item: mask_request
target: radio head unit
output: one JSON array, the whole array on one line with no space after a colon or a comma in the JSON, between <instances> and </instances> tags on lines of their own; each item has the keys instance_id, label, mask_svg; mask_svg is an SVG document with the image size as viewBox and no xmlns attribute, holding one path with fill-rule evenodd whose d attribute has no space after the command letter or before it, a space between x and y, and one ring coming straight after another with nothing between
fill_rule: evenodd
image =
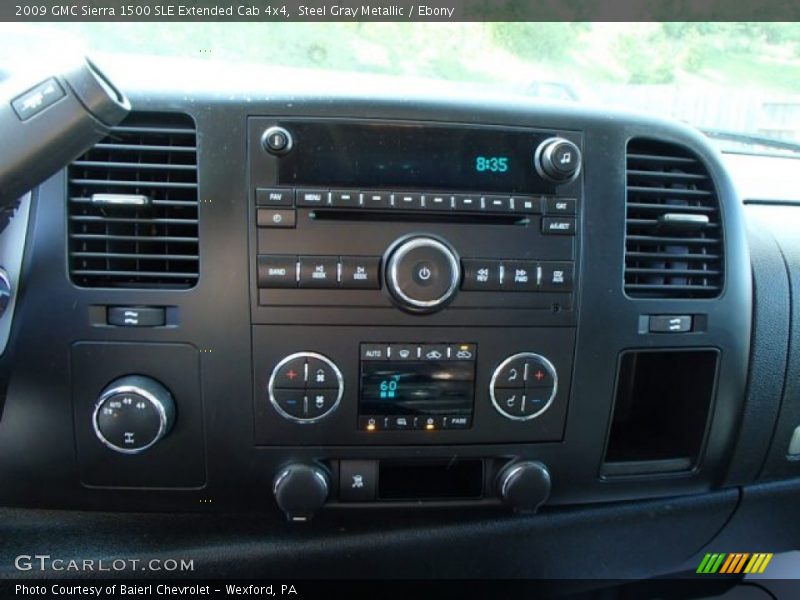
<instances>
[{"instance_id":1,"label":"radio head unit","mask_svg":"<svg viewBox=\"0 0 800 600\"><path fill-rule=\"evenodd\" d=\"M463 310L486 319L508 309L515 309L513 322L528 324L552 320L573 309L580 210L582 199L580 132L440 123L325 119L276 119L260 117L249 119L249 170L252 194L254 273L254 321L267 322L287 312L275 308L331 307L354 308L354 319L374 314L374 324L387 323L386 314L369 309L400 309L408 313L452 315ZM441 322L457 323L459 319L443 317ZM322 314L308 313L310 320Z\"/></svg>"}]
</instances>

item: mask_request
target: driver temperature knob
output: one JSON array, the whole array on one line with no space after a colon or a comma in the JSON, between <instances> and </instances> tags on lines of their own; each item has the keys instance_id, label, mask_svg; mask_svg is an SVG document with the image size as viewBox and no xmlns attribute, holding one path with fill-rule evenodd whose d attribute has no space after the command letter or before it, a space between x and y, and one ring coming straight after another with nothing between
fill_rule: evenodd
<instances>
[{"instance_id":1,"label":"driver temperature knob","mask_svg":"<svg viewBox=\"0 0 800 600\"><path fill-rule=\"evenodd\" d=\"M536 150L534 157L535 168L542 177L556 183L565 183L573 179L579 174L581 167L581 152L577 145L570 141L559 137L553 137L543 141Z\"/></svg>"},{"instance_id":2,"label":"driver temperature knob","mask_svg":"<svg viewBox=\"0 0 800 600\"><path fill-rule=\"evenodd\" d=\"M510 463L499 473L497 486L499 493L504 502L518 512L535 512L549 497L551 489L551 478L546 465L537 461L520 461Z\"/></svg>"},{"instance_id":3,"label":"driver temperature knob","mask_svg":"<svg viewBox=\"0 0 800 600\"><path fill-rule=\"evenodd\" d=\"M275 478L273 485L273 494L278 505L290 521L305 521L310 520L314 513L323 506L328 497L330 488L328 478L324 471L319 467L303 464L292 464L283 469Z\"/></svg>"},{"instance_id":4,"label":"driver temperature knob","mask_svg":"<svg viewBox=\"0 0 800 600\"><path fill-rule=\"evenodd\" d=\"M457 290L461 275L459 259L454 250L444 243L431 237L417 236L406 239L398 244L391 250L387 263L385 277L389 291L401 307L414 312L432 312L445 306L452 298Z\"/></svg>"}]
</instances>

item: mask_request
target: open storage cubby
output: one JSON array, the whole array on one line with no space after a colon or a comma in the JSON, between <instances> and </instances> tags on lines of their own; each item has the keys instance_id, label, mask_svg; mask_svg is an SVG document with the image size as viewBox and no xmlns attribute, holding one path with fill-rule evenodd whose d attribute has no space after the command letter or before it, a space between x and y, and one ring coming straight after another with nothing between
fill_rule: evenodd
<instances>
[{"instance_id":1,"label":"open storage cubby","mask_svg":"<svg viewBox=\"0 0 800 600\"><path fill-rule=\"evenodd\" d=\"M647 350L625 351L620 357L613 413L601 475L606 477L689 471L699 463L716 388L718 353L717 349L691 349Z\"/></svg>"}]
</instances>

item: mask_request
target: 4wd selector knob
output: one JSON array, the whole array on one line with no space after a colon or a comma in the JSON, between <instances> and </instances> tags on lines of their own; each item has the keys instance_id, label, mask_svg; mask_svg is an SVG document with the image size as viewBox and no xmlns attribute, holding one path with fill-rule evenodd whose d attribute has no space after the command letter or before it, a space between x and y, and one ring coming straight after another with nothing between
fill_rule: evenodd
<instances>
[{"instance_id":1,"label":"4wd selector knob","mask_svg":"<svg viewBox=\"0 0 800 600\"><path fill-rule=\"evenodd\" d=\"M396 245L391 251L387 262L385 278L389 290L397 302L406 309L418 312L428 312L440 309L452 298L458 288L461 274L459 259L454 250L442 242L427 236L420 236L407 239Z\"/></svg>"},{"instance_id":2,"label":"4wd selector knob","mask_svg":"<svg viewBox=\"0 0 800 600\"><path fill-rule=\"evenodd\" d=\"M574 178L579 174L581 167L581 152L577 145L570 141L559 137L553 137L543 141L536 150L534 157L534 162L537 172L543 177L557 183L564 183Z\"/></svg>"},{"instance_id":3,"label":"4wd selector knob","mask_svg":"<svg viewBox=\"0 0 800 600\"><path fill-rule=\"evenodd\" d=\"M168 434L174 423L176 410L174 401L168 389L154 379L140 375L130 375L115 380L105 388L96 402L93 417L94 431L99 440L110 449L125 454L135 454L145 451Z\"/></svg>"}]
</instances>

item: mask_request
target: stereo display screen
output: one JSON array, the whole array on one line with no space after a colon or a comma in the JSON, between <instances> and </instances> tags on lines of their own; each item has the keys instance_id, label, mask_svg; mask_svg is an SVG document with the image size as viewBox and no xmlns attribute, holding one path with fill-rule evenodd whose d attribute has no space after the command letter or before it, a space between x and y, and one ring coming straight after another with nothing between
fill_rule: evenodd
<instances>
[{"instance_id":1,"label":"stereo display screen","mask_svg":"<svg viewBox=\"0 0 800 600\"><path fill-rule=\"evenodd\" d=\"M278 123L291 132L294 140L292 150L278 160L278 185L335 188L380 189L459 190L549 194L554 192L553 184L539 177L534 166L534 152L538 145L553 134L531 130L488 127L446 126L432 124L360 123L305 121L283 121Z\"/></svg>"}]
</instances>

